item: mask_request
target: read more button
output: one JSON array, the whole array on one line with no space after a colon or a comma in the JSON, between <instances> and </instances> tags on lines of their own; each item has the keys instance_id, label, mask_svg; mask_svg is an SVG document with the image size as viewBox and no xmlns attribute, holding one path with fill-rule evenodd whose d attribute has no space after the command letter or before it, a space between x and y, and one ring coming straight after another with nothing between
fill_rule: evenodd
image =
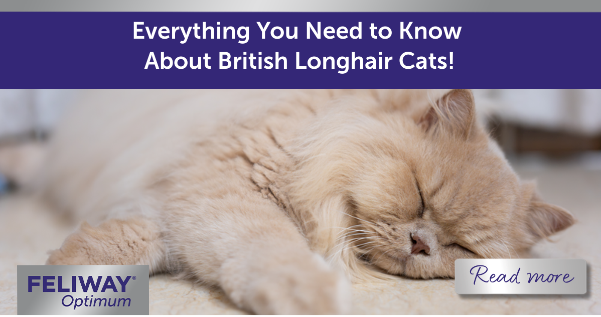
<instances>
[{"instance_id":1,"label":"read more button","mask_svg":"<svg viewBox=\"0 0 601 317\"><path fill-rule=\"evenodd\" d=\"M455 289L458 294L585 294L587 290L587 266L585 261L581 259L460 259L455 261Z\"/></svg>"}]
</instances>

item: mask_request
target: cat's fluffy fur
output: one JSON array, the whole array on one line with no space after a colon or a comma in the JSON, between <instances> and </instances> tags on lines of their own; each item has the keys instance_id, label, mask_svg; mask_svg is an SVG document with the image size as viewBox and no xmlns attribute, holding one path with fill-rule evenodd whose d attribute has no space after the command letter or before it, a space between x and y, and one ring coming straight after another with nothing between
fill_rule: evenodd
<instances>
[{"instance_id":1,"label":"cat's fluffy fur","mask_svg":"<svg viewBox=\"0 0 601 317\"><path fill-rule=\"evenodd\" d=\"M178 272L222 287L236 305L258 313L332 313L349 311L346 280L384 277L383 272L423 278L454 276L454 259L480 257L501 258L518 257L537 241L571 225L574 220L566 210L544 203L537 195L533 184L519 180L495 145L475 120L474 100L470 91L341 91L321 90L317 91L143 91L91 92L69 112L50 142L45 167L38 184L48 199L78 218L101 224L98 228L85 224L49 257L48 264L149 264L152 272L167 271ZM419 252L413 246L419 242L429 247Z\"/></svg>"}]
</instances>

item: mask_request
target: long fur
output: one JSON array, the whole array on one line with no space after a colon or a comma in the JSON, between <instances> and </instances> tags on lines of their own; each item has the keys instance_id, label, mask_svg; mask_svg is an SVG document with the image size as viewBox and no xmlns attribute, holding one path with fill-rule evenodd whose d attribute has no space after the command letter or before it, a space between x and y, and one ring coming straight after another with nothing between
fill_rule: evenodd
<instances>
[{"instance_id":1,"label":"long fur","mask_svg":"<svg viewBox=\"0 0 601 317\"><path fill-rule=\"evenodd\" d=\"M535 242L570 226L575 219L565 210L543 202L535 191L534 184L519 180L495 144L475 120L474 98L469 90L404 91L400 90L308 91L93 91L84 95L59 126L48 146L44 167L34 183L45 197L73 219L90 221L96 227L85 225L50 256L48 264L150 264L153 272L168 271L222 287L238 306L259 313L334 313L348 311L347 278L354 282L386 278L397 274L418 278L453 277L456 258L522 257Z\"/></svg>"}]
</instances>

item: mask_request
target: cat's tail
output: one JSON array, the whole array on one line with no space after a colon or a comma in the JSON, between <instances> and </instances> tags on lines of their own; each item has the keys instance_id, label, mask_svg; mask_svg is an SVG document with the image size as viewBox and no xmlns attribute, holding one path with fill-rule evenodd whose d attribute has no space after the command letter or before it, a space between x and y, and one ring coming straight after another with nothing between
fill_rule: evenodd
<instances>
[{"instance_id":1,"label":"cat's tail","mask_svg":"<svg viewBox=\"0 0 601 317\"><path fill-rule=\"evenodd\" d=\"M42 166L46 152L46 144L42 142L34 141L30 142L15 144L9 144L0 146L0 174L20 188L26 188L32 185Z\"/></svg>"}]
</instances>

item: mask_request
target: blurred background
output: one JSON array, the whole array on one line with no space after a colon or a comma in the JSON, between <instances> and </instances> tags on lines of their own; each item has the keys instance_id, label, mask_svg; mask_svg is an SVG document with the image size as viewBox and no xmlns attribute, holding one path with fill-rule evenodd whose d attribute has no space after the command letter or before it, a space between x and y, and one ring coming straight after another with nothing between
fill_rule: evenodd
<instances>
[{"instance_id":1,"label":"blurred background","mask_svg":"<svg viewBox=\"0 0 601 317\"><path fill-rule=\"evenodd\" d=\"M353 291L354 313L365 314L601 314L601 195L601 90L476 90L475 94L479 118L502 147L516 172L524 179L536 179L543 198L572 212L578 221L574 226L546 241L537 244L530 254L535 258L578 258L587 260L589 276L588 292L584 295L528 297L512 296L491 296L461 297L454 292L454 280L417 280L402 278L385 285L355 284ZM0 314L16 314L16 266L26 264L43 264L47 257L47 251L59 247L66 236L74 230L76 224L66 222L59 218L53 207L24 192L19 192L0 176ZM59 122L62 115L84 91L70 90L0 90L0 147L46 140ZM164 274L150 278L150 314L238 314L243 312L233 306L221 291L184 280L175 280ZM16 159L26 161L27 155Z\"/></svg>"},{"instance_id":2,"label":"blurred background","mask_svg":"<svg viewBox=\"0 0 601 317\"><path fill-rule=\"evenodd\" d=\"M479 117L504 150L509 159L517 165L524 164L578 164L588 168L601 169L601 90L475 90ZM60 119L61 115L81 91L73 90L0 90L0 146L34 140L46 140ZM6 193L11 187L4 176L0 174L0 193Z\"/></svg>"},{"instance_id":3,"label":"blurred background","mask_svg":"<svg viewBox=\"0 0 601 317\"><path fill-rule=\"evenodd\" d=\"M557 158L587 152L601 151L601 90L556 90L475 90L480 118L510 156L531 153L537 153ZM0 145L9 142L17 142L34 138L43 139L51 133L65 109L78 94L78 90L0 90Z\"/></svg>"}]
</instances>

